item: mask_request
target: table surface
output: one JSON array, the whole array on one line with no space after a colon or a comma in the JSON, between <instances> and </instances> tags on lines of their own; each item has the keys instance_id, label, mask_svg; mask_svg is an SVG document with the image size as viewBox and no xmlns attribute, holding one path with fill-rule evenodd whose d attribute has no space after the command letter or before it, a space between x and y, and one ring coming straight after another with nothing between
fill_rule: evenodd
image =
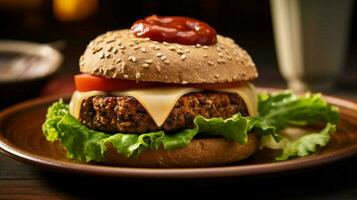
<instances>
[{"instance_id":1,"label":"table surface","mask_svg":"<svg viewBox=\"0 0 357 200\"><path fill-rule=\"evenodd\" d=\"M214 193L227 195L231 194L239 197L246 196L258 198L260 197L268 199L272 198L293 199L357 199L357 156L349 158L333 163L305 170L259 176L227 178L223 179L198 179L186 181L172 180L134 179L113 178L75 175L76 174L66 174L50 171L16 161L0 153L0 199L81 199L102 198L106 196L112 195L119 198L119 195L127 194L138 196L142 195L155 197L167 192L174 193L175 195L186 195L193 192L203 194L209 194ZM356 93L350 91L336 90L328 94L340 96L347 98L356 100ZM60 84L63 89L63 79L68 81L68 77L62 77L49 83L53 85ZM172 197L164 195L166 199ZM279 86L279 82L275 85Z\"/></svg>"}]
</instances>

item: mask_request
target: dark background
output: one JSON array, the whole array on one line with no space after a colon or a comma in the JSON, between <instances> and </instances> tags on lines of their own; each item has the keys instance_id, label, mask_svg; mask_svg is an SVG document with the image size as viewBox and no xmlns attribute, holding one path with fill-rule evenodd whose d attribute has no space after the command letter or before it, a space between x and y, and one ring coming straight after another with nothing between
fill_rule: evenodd
<instances>
[{"instance_id":1,"label":"dark background","mask_svg":"<svg viewBox=\"0 0 357 200\"><path fill-rule=\"evenodd\" d=\"M59 74L78 73L78 59L88 43L98 35L109 30L127 28L138 19L152 14L165 15L180 15L193 17L209 23L221 34L235 39L237 43L247 50L253 58L260 73L260 77L256 84L262 86L285 87L285 83L279 73L275 51L269 1L247 0L242 1L230 0L184 0L180 1L148 0L116 1L112 0L98 1L97 10L87 17L80 20L64 21L54 14L53 1L45 0L27 0L37 5L21 4L24 0L0 0L0 39L8 39L25 40L48 43L60 40L65 41L65 47L62 51L66 57ZM354 11L352 19L349 44L344 69L339 78L337 94L342 94L351 91L357 90L357 25L357 15ZM353 9L356 10L356 2ZM18 6L15 2L20 2Z\"/></svg>"}]
</instances>

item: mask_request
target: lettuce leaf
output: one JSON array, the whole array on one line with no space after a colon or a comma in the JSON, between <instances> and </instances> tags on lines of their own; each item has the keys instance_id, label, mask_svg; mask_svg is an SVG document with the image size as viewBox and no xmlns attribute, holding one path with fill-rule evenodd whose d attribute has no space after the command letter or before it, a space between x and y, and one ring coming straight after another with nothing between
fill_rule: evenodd
<instances>
[{"instance_id":1,"label":"lettuce leaf","mask_svg":"<svg viewBox=\"0 0 357 200\"><path fill-rule=\"evenodd\" d=\"M330 105L323 99L321 94L312 94L308 93L303 96L298 96L289 91L286 91L275 94L262 93L258 96L259 102L258 108L260 115L259 117L261 121L275 128L275 133L271 133L262 137L261 141L261 145L273 149L282 149L282 154L275 159L280 160L285 160L292 156L305 156L316 151L316 147L319 146L323 147L327 144L330 138L330 134L336 130L336 125L339 120L339 111L337 107ZM303 126L322 123L327 123L326 127L318 133L308 133L294 141L291 140L280 134L281 130L290 126Z\"/></svg>"},{"instance_id":2,"label":"lettuce leaf","mask_svg":"<svg viewBox=\"0 0 357 200\"><path fill-rule=\"evenodd\" d=\"M68 106L60 100L49 107L45 122L42 127L44 134L49 141L60 140L62 144L66 149L68 158L83 161L101 161L104 157L107 143L111 143L114 148L120 153L128 157L137 155L147 149L156 149L163 148L166 150L172 150L187 146L191 141L194 136L199 134L205 136L221 136L229 140L233 140L244 144L247 140L247 133L252 129L254 120L248 117L242 117L239 113L227 119L216 118L206 119L201 116L197 116L194 120L195 127L192 129L186 129L178 132L172 135L166 135L163 131L153 132L142 134L129 134L117 133L112 135L89 129L68 113Z\"/></svg>"},{"instance_id":3,"label":"lettuce leaf","mask_svg":"<svg viewBox=\"0 0 357 200\"><path fill-rule=\"evenodd\" d=\"M317 133L310 133L305 135L294 141L290 142L289 142L285 145L283 149L283 153L280 156L276 157L276 160L286 160L290 157L295 156L300 156L300 157L308 155L313 152L315 152L317 147L319 146L321 147L326 146L330 139L330 134L334 132L336 129L336 125L334 125L330 123L328 123L322 131Z\"/></svg>"},{"instance_id":4,"label":"lettuce leaf","mask_svg":"<svg viewBox=\"0 0 357 200\"><path fill-rule=\"evenodd\" d=\"M157 149L162 148L169 151L187 146L196 135L207 137L218 136L244 144L247 142L249 132L254 132L262 137L262 146L269 146L268 138L272 138L276 143L275 147L282 149L282 155L276 158L279 160L285 160L292 156L304 156L316 151L316 146L323 146L327 144L329 140L329 136L335 129L335 125L338 121L338 109L330 105L324 100L320 94L308 94L300 97L295 95L289 91L274 94L263 93L259 95L259 102L258 109L261 116L255 117L243 117L238 113L227 119L215 118L207 119L201 116L194 117L194 128L180 131L174 134L166 135L163 131L144 133L146 134L125 134L121 133L109 134L89 129L76 119L69 114L68 105L61 100L52 104L48 109L45 122L42 127L43 132L48 141L60 140L67 151L68 158L86 162L93 161L102 161L108 144L110 143L119 153L129 157L138 155L146 149ZM325 129L320 132L316 133L307 134L295 141L291 141L280 134L280 131L289 126L303 126L316 123L328 123Z\"/></svg>"}]
</instances>

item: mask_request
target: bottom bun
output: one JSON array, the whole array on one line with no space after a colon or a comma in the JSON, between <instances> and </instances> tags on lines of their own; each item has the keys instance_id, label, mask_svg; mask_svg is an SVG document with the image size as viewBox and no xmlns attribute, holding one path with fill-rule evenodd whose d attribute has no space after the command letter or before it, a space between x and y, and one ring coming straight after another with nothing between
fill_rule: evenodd
<instances>
[{"instance_id":1,"label":"bottom bun","mask_svg":"<svg viewBox=\"0 0 357 200\"><path fill-rule=\"evenodd\" d=\"M258 146L258 140L256 134L249 134L248 141L246 144L242 145L236 142L226 140L222 138L197 139L193 139L187 147L182 148L171 151L157 150L146 150L137 157L126 157L120 154L109 144L105 155L105 159L104 163L113 165L137 167L158 167L165 168L188 167L201 167L222 165L231 163L245 159L254 153Z\"/></svg>"}]
</instances>

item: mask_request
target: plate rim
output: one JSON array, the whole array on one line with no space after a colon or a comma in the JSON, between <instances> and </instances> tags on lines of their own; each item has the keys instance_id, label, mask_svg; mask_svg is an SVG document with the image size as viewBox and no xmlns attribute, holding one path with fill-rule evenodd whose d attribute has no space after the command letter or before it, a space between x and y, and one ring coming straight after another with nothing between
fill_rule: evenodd
<instances>
[{"instance_id":1,"label":"plate rim","mask_svg":"<svg viewBox=\"0 0 357 200\"><path fill-rule=\"evenodd\" d=\"M319 166L325 164L337 161L357 154L357 143L344 148L321 155L314 155L296 159L269 163L257 164L213 167L193 168L141 168L99 165L93 165L82 163L73 163L59 160L31 153L16 146L7 140L0 131L0 152L7 156L19 161L32 164L50 170L61 170L67 172L81 174L87 174L104 176L119 177L144 178L178 178L182 179L195 178L212 178L227 177L246 176L268 174L291 171ZM68 98L71 93L62 94L36 98L31 100L26 101L7 108L0 112L0 126L5 118L15 110L19 111L24 110L54 101L60 98ZM323 95L325 99L330 102L334 100L333 104L357 112L357 104L351 101L340 98L327 95ZM259 88L259 90L276 91L280 90L265 88Z\"/></svg>"}]
</instances>

